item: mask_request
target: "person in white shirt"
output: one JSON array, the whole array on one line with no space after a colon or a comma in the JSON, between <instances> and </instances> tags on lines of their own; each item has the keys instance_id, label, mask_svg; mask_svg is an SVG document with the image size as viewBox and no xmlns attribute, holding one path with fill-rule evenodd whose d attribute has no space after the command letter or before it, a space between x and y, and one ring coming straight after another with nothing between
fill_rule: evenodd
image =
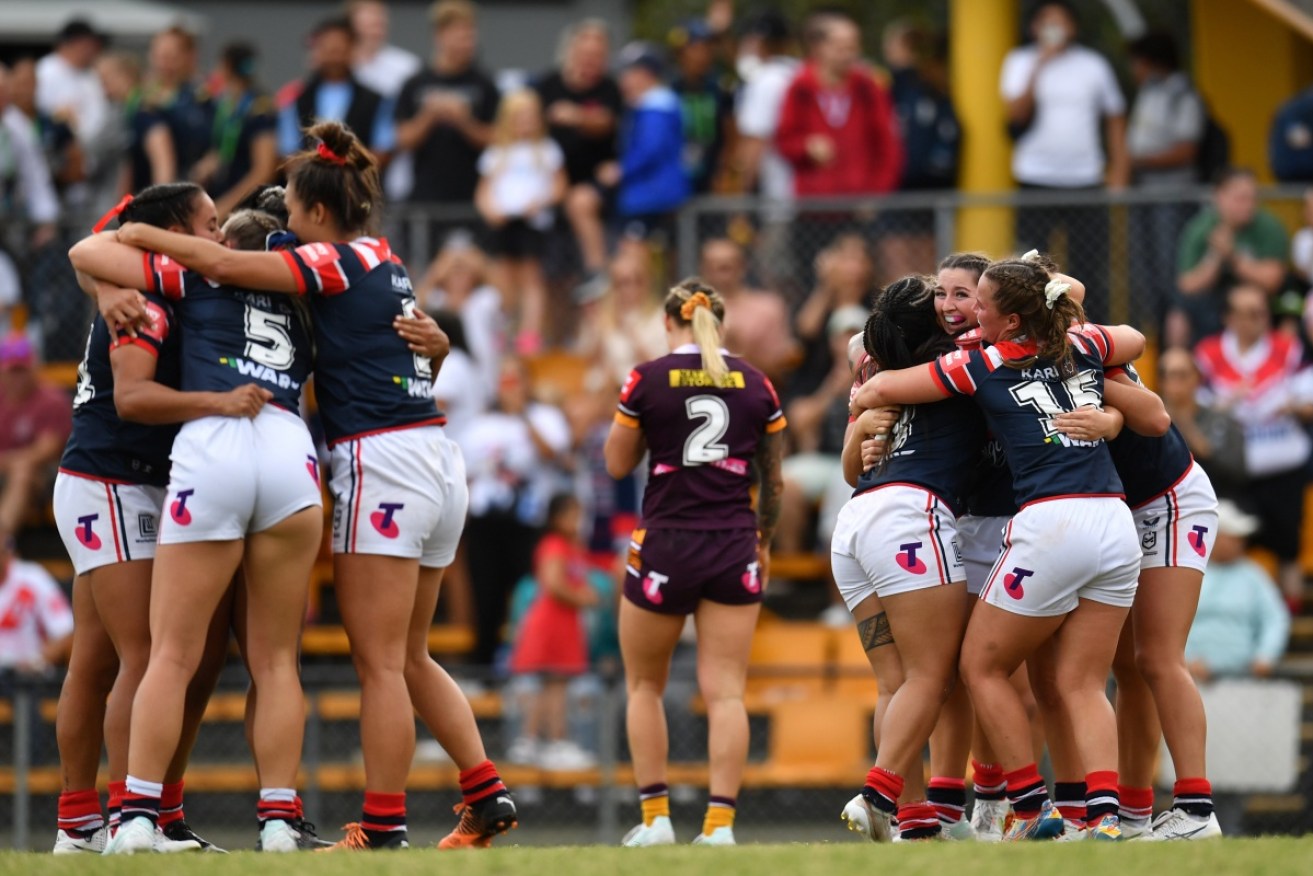
<instances>
[{"instance_id":1,"label":"person in white shirt","mask_svg":"<svg viewBox=\"0 0 1313 876\"><path fill-rule=\"evenodd\" d=\"M35 250L54 238L56 230L55 224L60 212L60 205L45 156L35 136L33 122L10 100L9 69L0 63L0 188L8 191L12 185L21 196L22 218L35 227L31 244ZM5 215L0 204L0 218L11 219L20 217Z\"/></svg>"},{"instance_id":2,"label":"person in white shirt","mask_svg":"<svg viewBox=\"0 0 1313 876\"><path fill-rule=\"evenodd\" d=\"M1015 138L1012 162L1013 176L1022 189L1075 190L1103 187L1122 188L1129 182L1129 163L1126 150L1126 106L1110 63L1096 52L1076 43L1077 20L1074 8L1067 0L1045 0L1034 9L1029 26L1034 42L1010 51L1002 66L1000 88L1006 104L1009 129ZM1017 248L1053 251L1051 236L1060 226L1067 231L1068 272L1086 282L1088 294L1085 304L1093 319L1106 308L1108 231L1106 210L1100 207L1074 208L1064 205L1024 208L1017 210ZM1101 144L1101 125L1106 139Z\"/></svg>"},{"instance_id":3,"label":"person in white shirt","mask_svg":"<svg viewBox=\"0 0 1313 876\"><path fill-rule=\"evenodd\" d=\"M94 177L97 169L93 163L99 152L97 145L110 120L109 103L94 65L105 45L105 37L84 20L74 19L65 25L58 35L55 50L37 63L37 108L45 114L68 123L84 150L88 163L87 174ZM68 193L69 201L76 202L86 197L86 190L76 185Z\"/></svg>"},{"instance_id":4,"label":"person in white shirt","mask_svg":"<svg viewBox=\"0 0 1313 876\"><path fill-rule=\"evenodd\" d=\"M353 72L357 80L389 101L395 100L405 82L422 69L422 61L417 55L388 42L390 18L387 4L378 0L354 0L347 5L347 13L357 37L354 53ZM391 200L405 200L413 183L413 157L409 151L396 154L384 172L385 191Z\"/></svg>"},{"instance_id":5,"label":"person in white shirt","mask_svg":"<svg viewBox=\"0 0 1313 876\"><path fill-rule=\"evenodd\" d=\"M13 552L13 541L8 539L0 545L0 668L36 672L67 658L73 627L73 615L68 599L50 574L40 565L18 559Z\"/></svg>"}]
</instances>

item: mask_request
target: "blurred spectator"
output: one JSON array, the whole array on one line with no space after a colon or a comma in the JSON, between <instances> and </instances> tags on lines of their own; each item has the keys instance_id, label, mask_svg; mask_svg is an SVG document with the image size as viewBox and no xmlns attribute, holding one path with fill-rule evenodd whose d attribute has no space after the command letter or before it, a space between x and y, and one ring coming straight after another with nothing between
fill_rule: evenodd
<instances>
[{"instance_id":1,"label":"blurred spectator","mask_svg":"<svg viewBox=\"0 0 1313 876\"><path fill-rule=\"evenodd\" d=\"M40 248L54 239L60 206L39 141L35 138L33 125L20 109L10 102L10 74L4 65L0 63L0 134L8 148L9 160L0 162L0 220L25 223L32 227L31 248Z\"/></svg>"},{"instance_id":2,"label":"blurred spectator","mask_svg":"<svg viewBox=\"0 0 1313 876\"><path fill-rule=\"evenodd\" d=\"M1303 578L1299 560L1304 512L1304 491L1313 443L1304 425L1313 419L1313 389L1310 385L1311 372L1301 372L1302 348L1297 337L1272 330L1267 294L1255 285L1238 285L1228 293L1224 332L1201 341L1195 352L1213 405L1234 415L1244 425L1246 470L1249 480L1244 491L1246 502L1263 523L1256 542L1275 553L1280 563L1280 584L1293 606L1302 598Z\"/></svg>"},{"instance_id":3,"label":"blurred spectator","mask_svg":"<svg viewBox=\"0 0 1313 876\"><path fill-rule=\"evenodd\" d=\"M272 100L256 83L256 50L248 43L231 43L224 47L219 60L218 71L223 90L216 96L214 122L209 151L193 170L193 179L203 184L214 199L219 216L226 216L247 195L259 186L274 182L278 173L278 116Z\"/></svg>"},{"instance_id":4,"label":"blurred spectator","mask_svg":"<svg viewBox=\"0 0 1313 876\"><path fill-rule=\"evenodd\" d=\"M845 234L816 255L816 285L796 315L795 330L804 347L802 362L792 377L790 395L809 394L822 384L836 366L826 332L830 317L844 307L860 306L869 310L873 293L874 266L864 238L858 234ZM846 354L838 359L846 362Z\"/></svg>"},{"instance_id":5,"label":"blurred spectator","mask_svg":"<svg viewBox=\"0 0 1313 876\"><path fill-rule=\"evenodd\" d=\"M84 177L95 176L107 161L112 162L116 171L118 155L106 155L99 143L109 119L109 106L100 79L95 70L95 62L105 46L105 37L83 20L75 19L64 26L57 38L55 50L38 61L36 68L37 84L36 105L40 112L69 126L81 146L84 159ZM66 190L66 197L74 204L86 203L91 196L89 189L79 183Z\"/></svg>"},{"instance_id":6,"label":"blurred spectator","mask_svg":"<svg viewBox=\"0 0 1313 876\"><path fill-rule=\"evenodd\" d=\"M303 131L317 120L341 121L355 131L367 148L378 154L390 152L396 145L396 132L391 115L391 104L375 91L359 83L352 74L351 61L356 39L348 18L340 17L323 20L310 33L310 74L305 80L295 101L280 109L278 119L278 143L280 155L292 155L306 146Z\"/></svg>"},{"instance_id":7,"label":"blurred spectator","mask_svg":"<svg viewBox=\"0 0 1313 876\"><path fill-rule=\"evenodd\" d=\"M1102 55L1077 43L1078 23L1074 7L1064 0L1047 0L1038 4L1031 15L1029 29L1034 42L1009 52L1001 70L1001 92L1006 103L1009 128L1015 140L1012 159L1012 174L1022 189L1065 191L1103 187L1122 188L1130 182L1130 168L1126 150L1125 102L1110 64ZM1074 207L1065 205L1022 208L1017 211L1016 248L1061 253L1052 240L1055 230L1064 229L1068 243L1062 262L1069 273L1081 279L1091 292L1085 306L1096 314L1102 310L1107 292L1108 231L1105 207Z\"/></svg>"},{"instance_id":8,"label":"blurred spectator","mask_svg":"<svg viewBox=\"0 0 1313 876\"><path fill-rule=\"evenodd\" d=\"M585 674L589 667L589 651L582 610L598 604L598 595L588 583L588 556L582 540L582 506L577 498L569 494L554 495L548 507L545 532L533 553L533 579L538 589L518 629L518 636L512 647L510 666L512 674L539 676L540 687L528 695L520 735L510 746L506 759L514 763L537 764L548 770L586 769L594 765L596 759L568 737L567 704L567 684L570 679Z\"/></svg>"},{"instance_id":9,"label":"blurred spectator","mask_svg":"<svg viewBox=\"0 0 1313 876\"><path fill-rule=\"evenodd\" d=\"M27 118L45 157L45 161L56 188L64 187L85 178L84 160L80 145L67 123L56 119L39 110L36 100L37 88L36 59L27 57L15 61L10 76L10 98L12 103Z\"/></svg>"},{"instance_id":10,"label":"blurred spectator","mask_svg":"<svg viewBox=\"0 0 1313 876\"><path fill-rule=\"evenodd\" d=\"M790 315L787 302L778 293L750 288L746 285L747 271L747 256L742 246L727 238L713 238L703 243L699 265L699 276L721 294L725 304L725 347L774 379L780 378L794 363L799 351L790 331Z\"/></svg>"},{"instance_id":11,"label":"blurred spectator","mask_svg":"<svg viewBox=\"0 0 1313 876\"><path fill-rule=\"evenodd\" d=\"M1313 182L1313 86L1293 96L1278 108L1271 125L1269 136L1269 161L1274 175L1280 182Z\"/></svg>"},{"instance_id":12,"label":"blurred spectator","mask_svg":"<svg viewBox=\"0 0 1313 876\"><path fill-rule=\"evenodd\" d=\"M732 135L733 95L726 85L722 71L715 69L715 37L705 19L691 19L671 30L668 41L674 57L675 78L670 86L679 98L683 117L683 157L684 167L694 194L704 194L712 191L720 173L722 151Z\"/></svg>"},{"instance_id":13,"label":"blurred spectator","mask_svg":"<svg viewBox=\"0 0 1313 876\"><path fill-rule=\"evenodd\" d=\"M792 166L776 149L775 142L781 112L786 95L798 71L799 63L789 52L791 40L788 23L778 11L768 10L757 15L745 25L740 41L737 72L744 83L739 95L735 119L739 136L737 144L737 165L741 190L750 192L758 189L763 197L775 201L789 201L795 196Z\"/></svg>"},{"instance_id":14,"label":"blurred spectator","mask_svg":"<svg viewBox=\"0 0 1313 876\"><path fill-rule=\"evenodd\" d=\"M71 650L73 626L72 609L63 591L45 568L35 563L23 561L15 556L12 538L0 535L0 668L28 672L41 672L51 665L65 663Z\"/></svg>"},{"instance_id":15,"label":"blurred spectator","mask_svg":"<svg viewBox=\"0 0 1313 876\"><path fill-rule=\"evenodd\" d=\"M152 38L149 54L149 71L146 88L146 101L150 108L160 113L168 124L177 157L178 179L185 179L209 148L214 109L211 96L198 79L198 49L196 36L182 27L174 26L160 32Z\"/></svg>"},{"instance_id":16,"label":"blurred spectator","mask_svg":"<svg viewBox=\"0 0 1313 876\"><path fill-rule=\"evenodd\" d=\"M1159 191L1180 189L1196 181L1197 158L1205 130L1206 116L1203 101L1186 74L1181 71L1175 39L1165 33L1149 33L1131 42L1128 48L1132 71L1138 89L1131 107L1127 136L1127 147L1135 185ZM1133 239L1139 242L1137 252L1144 269L1137 271L1137 297L1157 296L1174 287L1176 266L1173 254L1190 212L1190 205L1179 203L1153 203L1133 208ZM1152 300L1151 305L1158 315L1164 302Z\"/></svg>"},{"instance_id":17,"label":"blurred spectator","mask_svg":"<svg viewBox=\"0 0 1313 876\"><path fill-rule=\"evenodd\" d=\"M861 33L855 21L835 12L816 16L807 33L808 60L786 91L776 135L776 147L793 168L797 195L845 195L888 192L896 189L903 164L903 151L897 133L889 91L861 61Z\"/></svg>"},{"instance_id":18,"label":"blurred spectator","mask_svg":"<svg viewBox=\"0 0 1313 876\"><path fill-rule=\"evenodd\" d=\"M452 310L435 310L430 313L449 340L450 350L433 382L433 395L438 406L447 416L446 434L465 452L465 435L476 418L487 410L491 397L485 388L484 380L470 352L463 323L459 314Z\"/></svg>"},{"instance_id":19,"label":"blurred spectator","mask_svg":"<svg viewBox=\"0 0 1313 876\"><path fill-rule=\"evenodd\" d=\"M1212 206L1203 208L1186 226L1178 247L1178 296L1174 311L1169 316L1165 333L1168 346L1186 346L1193 340L1217 332L1221 327L1221 315L1228 290L1240 283L1255 286L1271 296L1276 294L1285 278L1286 234L1280 220L1259 205L1256 178L1251 170L1231 167L1216 180Z\"/></svg>"},{"instance_id":20,"label":"blurred spectator","mask_svg":"<svg viewBox=\"0 0 1313 876\"><path fill-rule=\"evenodd\" d=\"M1200 399L1201 377L1193 356L1183 348L1173 348L1162 352L1159 361L1159 390L1172 421L1186 441L1193 456L1206 471L1218 496L1240 500L1247 481L1244 427L1228 410L1202 403Z\"/></svg>"},{"instance_id":21,"label":"blurred spectator","mask_svg":"<svg viewBox=\"0 0 1313 876\"><path fill-rule=\"evenodd\" d=\"M39 378L32 343L22 334L11 334L0 342L0 481L0 540L15 534L38 500L48 496L56 464L71 431L71 407L67 393Z\"/></svg>"},{"instance_id":22,"label":"blurred spectator","mask_svg":"<svg viewBox=\"0 0 1313 876\"><path fill-rule=\"evenodd\" d=\"M534 84L545 110L550 133L563 151L569 187L565 201L565 211L579 247L586 282L597 282L605 267L606 249L604 220L604 193L596 178L598 168L616 158L616 130L623 103L617 83L607 72L609 53L609 29L604 19L589 18L568 27L562 36L559 52L559 68Z\"/></svg>"},{"instance_id":23,"label":"blurred spectator","mask_svg":"<svg viewBox=\"0 0 1313 876\"><path fill-rule=\"evenodd\" d=\"M470 513L465 535L476 610L476 640L471 659L478 665L491 665L499 647L513 589L520 578L530 571L537 530L542 525L550 498L568 484L564 469L569 461L570 429L564 414L556 407L531 401L527 374L521 361L509 357L502 364L495 408L474 419L466 433L467 471L470 482Z\"/></svg>"},{"instance_id":24,"label":"blurred spectator","mask_svg":"<svg viewBox=\"0 0 1313 876\"><path fill-rule=\"evenodd\" d=\"M478 35L475 4L463 0L441 0L432 6L430 14L434 37L434 54L431 66L415 74L402 88L396 107L397 137L400 148L414 154L415 178L410 198L415 202L456 203L467 204L473 199L479 178L477 164L482 149L488 144L499 98L496 84L476 66Z\"/></svg>"},{"instance_id":25,"label":"blurred spectator","mask_svg":"<svg viewBox=\"0 0 1313 876\"><path fill-rule=\"evenodd\" d=\"M548 136L539 97L534 90L524 89L505 95L499 108L492 143L478 160L481 178L476 194L476 206L492 233L488 245L493 258L494 281L507 301L514 301L518 319L515 347L518 354L530 356L541 352L547 289L542 267L547 231L552 227L556 207L563 199L567 186L563 155L557 143Z\"/></svg>"},{"instance_id":26,"label":"blurred spectator","mask_svg":"<svg viewBox=\"0 0 1313 876\"><path fill-rule=\"evenodd\" d=\"M632 42L623 49L618 59L620 69L619 86L627 106L619 134L619 161L603 165L597 174L603 185L618 186L616 203L618 218L627 235L645 238L663 234L668 242L673 236L673 214L689 196L689 184L682 165L683 134L681 110L678 98L663 82L665 66L656 48L647 43Z\"/></svg>"},{"instance_id":27,"label":"blurred spectator","mask_svg":"<svg viewBox=\"0 0 1313 876\"><path fill-rule=\"evenodd\" d=\"M353 71L357 81L389 100L395 99L406 82L423 68L419 56L388 42L390 19L388 5L380 0L352 0L347 5L347 13L357 39L353 59Z\"/></svg>"},{"instance_id":28,"label":"blurred spectator","mask_svg":"<svg viewBox=\"0 0 1313 876\"><path fill-rule=\"evenodd\" d=\"M848 305L835 310L827 321L826 338L833 364L821 385L813 393L794 399L787 408L794 451L783 463L784 486L781 501L781 515L774 546L780 553L796 553L813 548L813 536L819 537L821 549L828 543L838 511L851 494L851 489L844 480L841 459L849 414L848 405L854 377L848 363L848 345L854 334L862 331L869 313L867 307ZM818 525L812 530L808 526L819 507Z\"/></svg>"},{"instance_id":29,"label":"blurred spectator","mask_svg":"<svg viewBox=\"0 0 1313 876\"><path fill-rule=\"evenodd\" d=\"M480 383L488 399L495 395L499 379L501 358L508 347L506 321L503 311L501 293L487 282L487 260L468 232L452 232L416 286L416 296L422 307L429 310L444 309L459 313L468 348L479 373Z\"/></svg>"},{"instance_id":30,"label":"blurred spectator","mask_svg":"<svg viewBox=\"0 0 1313 876\"><path fill-rule=\"evenodd\" d=\"M1291 241L1290 258L1292 269L1305 284L1313 284L1313 189L1309 189L1304 196L1304 208L1303 227L1295 233Z\"/></svg>"},{"instance_id":31,"label":"blurred spectator","mask_svg":"<svg viewBox=\"0 0 1313 876\"><path fill-rule=\"evenodd\" d=\"M905 156L899 184L899 190L912 191L954 188L957 182L961 131L951 100L929 74L935 50L935 37L911 21L901 20L886 28L883 41L883 54L891 75L891 97ZM935 261L934 215L931 210L905 210L891 212L882 217L877 247L882 277L890 280L921 271Z\"/></svg>"},{"instance_id":32,"label":"blurred spectator","mask_svg":"<svg viewBox=\"0 0 1313 876\"><path fill-rule=\"evenodd\" d=\"M651 257L646 247L630 245L621 249L611 263L609 270L609 284L598 297L583 301L576 351L592 361L602 372L611 386L620 387L636 364L661 356L668 352L661 296L652 275Z\"/></svg>"},{"instance_id":33,"label":"blurred spectator","mask_svg":"<svg viewBox=\"0 0 1313 876\"><path fill-rule=\"evenodd\" d=\"M1286 650L1291 617L1283 607L1279 592L1267 572L1245 554L1246 539L1258 529L1259 520L1244 513L1230 500L1221 500L1218 509L1218 528L1211 557L1205 572L1197 610L1186 643L1186 659L1192 674L1201 682L1219 677L1270 676Z\"/></svg>"},{"instance_id":34,"label":"blurred spectator","mask_svg":"<svg viewBox=\"0 0 1313 876\"><path fill-rule=\"evenodd\" d=\"M124 156L116 194L135 193L148 186L177 180L177 157L169 127L163 116L146 105L143 99L140 62L134 54L123 52L108 52L98 60L97 66L111 110L111 118L106 127L105 138L119 144Z\"/></svg>"}]
</instances>

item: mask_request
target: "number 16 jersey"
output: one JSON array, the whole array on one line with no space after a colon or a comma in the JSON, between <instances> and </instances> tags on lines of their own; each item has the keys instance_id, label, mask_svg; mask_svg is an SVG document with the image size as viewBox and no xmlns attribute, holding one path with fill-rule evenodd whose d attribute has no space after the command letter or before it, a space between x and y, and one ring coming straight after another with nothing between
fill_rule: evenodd
<instances>
[{"instance_id":1,"label":"number 16 jersey","mask_svg":"<svg viewBox=\"0 0 1313 876\"><path fill-rule=\"evenodd\" d=\"M643 501L642 526L646 528L717 530L756 529L750 490L756 481L752 463L763 435L781 431L787 426L777 395L769 380L758 370L736 357L726 356L727 377L717 384L703 368L698 347L688 344L663 357L640 365L631 372L623 388L615 420L621 426L642 429L649 451L649 477Z\"/></svg>"}]
</instances>

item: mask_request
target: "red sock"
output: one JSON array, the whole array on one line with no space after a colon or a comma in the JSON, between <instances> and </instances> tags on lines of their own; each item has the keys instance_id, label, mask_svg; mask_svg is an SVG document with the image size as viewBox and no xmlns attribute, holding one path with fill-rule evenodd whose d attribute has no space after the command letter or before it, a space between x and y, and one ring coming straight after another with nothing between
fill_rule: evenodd
<instances>
[{"instance_id":1,"label":"red sock","mask_svg":"<svg viewBox=\"0 0 1313 876\"><path fill-rule=\"evenodd\" d=\"M1004 775L1008 797L1016 814L1024 818L1032 818L1038 815L1044 804L1049 799L1047 788L1039 774L1035 762Z\"/></svg>"},{"instance_id":2,"label":"red sock","mask_svg":"<svg viewBox=\"0 0 1313 876\"><path fill-rule=\"evenodd\" d=\"M59 830L84 836L89 835L105 825L97 790L92 788L84 790L61 793L58 800L57 825Z\"/></svg>"},{"instance_id":3,"label":"red sock","mask_svg":"<svg viewBox=\"0 0 1313 876\"><path fill-rule=\"evenodd\" d=\"M971 763L973 775L973 789L976 799L987 800L1000 800L1006 797L1006 783L1003 770L999 764L985 764L973 759Z\"/></svg>"},{"instance_id":4,"label":"red sock","mask_svg":"<svg viewBox=\"0 0 1313 876\"><path fill-rule=\"evenodd\" d=\"M464 804L469 805L497 793L504 793L507 789L491 760L485 761L467 770L462 770L458 776Z\"/></svg>"},{"instance_id":5,"label":"red sock","mask_svg":"<svg viewBox=\"0 0 1313 876\"><path fill-rule=\"evenodd\" d=\"M886 812L892 813L896 810L898 801L904 789L904 779L896 773L874 765L868 773L863 791L868 800L874 805Z\"/></svg>"},{"instance_id":6,"label":"red sock","mask_svg":"<svg viewBox=\"0 0 1313 876\"><path fill-rule=\"evenodd\" d=\"M302 799L297 794L293 799L293 810L297 819L302 820L304 819L304 808Z\"/></svg>"},{"instance_id":7,"label":"red sock","mask_svg":"<svg viewBox=\"0 0 1313 876\"><path fill-rule=\"evenodd\" d=\"M964 815L966 796L965 783L963 779L935 777L930 780L928 788L928 799L936 812L941 824L948 826L961 821Z\"/></svg>"},{"instance_id":8,"label":"red sock","mask_svg":"<svg viewBox=\"0 0 1313 876\"><path fill-rule=\"evenodd\" d=\"M1119 785L1118 790L1120 801L1119 817L1124 821L1142 822L1151 819L1155 797L1154 789L1150 787L1131 787Z\"/></svg>"},{"instance_id":9,"label":"red sock","mask_svg":"<svg viewBox=\"0 0 1313 876\"><path fill-rule=\"evenodd\" d=\"M183 793L184 783L180 781L175 783L164 783L161 798L161 804L159 826L163 827L174 822L184 820L183 805Z\"/></svg>"},{"instance_id":10,"label":"red sock","mask_svg":"<svg viewBox=\"0 0 1313 876\"><path fill-rule=\"evenodd\" d=\"M394 794L387 794L366 791L360 824L367 834L381 834L380 839L391 833L406 830L406 793Z\"/></svg>"},{"instance_id":11,"label":"red sock","mask_svg":"<svg viewBox=\"0 0 1313 876\"><path fill-rule=\"evenodd\" d=\"M1117 771L1092 771L1086 775L1086 820L1089 825L1097 824L1105 815L1117 816L1120 808Z\"/></svg>"},{"instance_id":12,"label":"red sock","mask_svg":"<svg viewBox=\"0 0 1313 876\"><path fill-rule=\"evenodd\" d=\"M902 839L906 840L931 838L941 832L941 825L935 807L923 801L900 805L897 813L899 834Z\"/></svg>"},{"instance_id":13,"label":"red sock","mask_svg":"<svg viewBox=\"0 0 1313 876\"><path fill-rule=\"evenodd\" d=\"M1176 780L1173 790L1173 808L1181 809L1189 814L1201 817L1206 817L1212 815L1214 808L1211 789L1211 783L1206 778L1184 778Z\"/></svg>"},{"instance_id":14,"label":"red sock","mask_svg":"<svg viewBox=\"0 0 1313 876\"><path fill-rule=\"evenodd\" d=\"M110 831L116 831L120 823L120 816L123 796L126 792L126 781L109 782L107 806L109 820Z\"/></svg>"}]
</instances>

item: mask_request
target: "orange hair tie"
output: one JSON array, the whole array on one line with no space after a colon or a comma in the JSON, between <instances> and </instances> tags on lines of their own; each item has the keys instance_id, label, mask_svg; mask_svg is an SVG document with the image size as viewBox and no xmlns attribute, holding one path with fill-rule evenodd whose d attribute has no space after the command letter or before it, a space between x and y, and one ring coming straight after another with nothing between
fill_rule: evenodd
<instances>
[{"instance_id":1,"label":"orange hair tie","mask_svg":"<svg viewBox=\"0 0 1313 876\"><path fill-rule=\"evenodd\" d=\"M711 311L712 307L711 299L704 293L699 291L690 296L682 305L680 311L681 316L686 322L691 322L694 312L699 308L704 307Z\"/></svg>"}]
</instances>

